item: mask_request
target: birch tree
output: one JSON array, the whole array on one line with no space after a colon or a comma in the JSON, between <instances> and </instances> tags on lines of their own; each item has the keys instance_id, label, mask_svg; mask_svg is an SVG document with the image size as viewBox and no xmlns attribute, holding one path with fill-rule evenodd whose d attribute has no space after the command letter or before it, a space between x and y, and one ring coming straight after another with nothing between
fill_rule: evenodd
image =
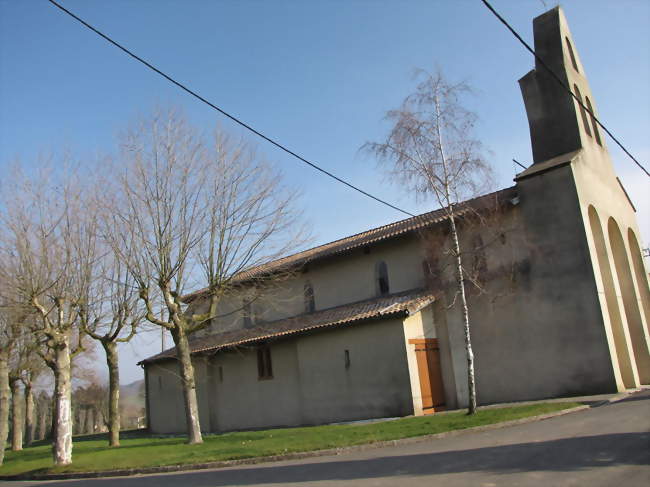
<instances>
[{"instance_id":1,"label":"birch tree","mask_svg":"<svg viewBox=\"0 0 650 487\"><path fill-rule=\"evenodd\" d=\"M244 141L232 139L219 130L215 130L210 138L203 137L173 111L157 114L126 131L121 140L121 167L112 173L117 187L112 201L105 201L106 217L104 228L106 238L137 284L140 299L146 308L146 320L170 331L175 345L183 393L189 443L202 443L189 336L210 325L212 319L218 316L221 299L231 286L233 277L245 269L288 253L302 242L300 226L296 224L295 193L282 186L279 174L273 170ZM189 315L185 311L183 294L203 285L209 304L202 313Z\"/></svg>"},{"instance_id":2,"label":"birch tree","mask_svg":"<svg viewBox=\"0 0 650 487\"><path fill-rule=\"evenodd\" d=\"M450 252L454 262L455 288L453 302L458 302L461 308L466 354L469 397L469 414L474 414L477 406L474 361L470 330L470 317L466 293L466 280L459 236L457 207L460 202L479 193L491 179L491 171L482 154L482 146L472 135L476 119L475 115L462 106L462 99L469 89L464 83L454 84L447 81L440 71L432 75L422 71L418 73L420 80L414 93L406 98L399 109L389 111L386 116L392 127L385 141L365 144L365 148L377 157L392 178L414 192L420 199L428 201L432 198L435 204L442 208L449 226L451 242Z\"/></svg>"},{"instance_id":3,"label":"birch tree","mask_svg":"<svg viewBox=\"0 0 650 487\"><path fill-rule=\"evenodd\" d=\"M2 221L6 229L2 260L5 264L0 270L0 278L8 282L17 295L18 301L35 315L35 319L29 321L30 330L39 342L38 352L54 374L54 433L52 451L55 465L66 465L72 462L71 374L71 360L83 350L83 331L78 327L82 301L87 294L92 274L89 270L96 257L93 253L94 246L87 243L95 237L89 232L81 215L85 205L77 176L62 169L58 175L45 168L29 178L18 170L15 179L5 186Z\"/></svg>"}]
</instances>

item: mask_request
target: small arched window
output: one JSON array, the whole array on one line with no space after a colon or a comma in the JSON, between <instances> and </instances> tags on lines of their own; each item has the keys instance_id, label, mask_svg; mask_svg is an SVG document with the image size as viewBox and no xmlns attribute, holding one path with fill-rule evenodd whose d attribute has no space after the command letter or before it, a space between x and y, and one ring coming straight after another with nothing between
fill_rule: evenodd
<instances>
[{"instance_id":1,"label":"small arched window","mask_svg":"<svg viewBox=\"0 0 650 487\"><path fill-rule=\"evenodd\" d=\"M579 107L586 133L590 136L592 136L589 122L586 111L583 105L583 100L579 89L575 83L574 88L575 94L580 103L579 102Z\"/></svg>"},{"instance_id":2,"label":"small arched window","mask_svg":"<svg viewBox=\"0 0 650 487\"><path fill-rule=\"evenodd\" d=\"M304 304L305 312L311 313L315 311L315 299L313 287L309 281L304 286Z\"/></svg>"},{"instance_id":3,"label":"small arched window","mask_svg":"<svg viewBox=\"0 0 650 487\"><path fill-rule=\"evenodd\" d=\"M250 300L244 299L242 308L243 322L244 328L252 328L253 324L251 304Z\"/></svg>"},{"instance_id":4,"label":"small arched window","mask_svg":"<svg viewBox=\"0 0 650 487\"><path fill-rule=\"evenodd\" d=\"M379 261L376 265L376 290L378 295L385 295L389 293L389 283L387 266L384 261Z\"/></svg>"},{"instance_id":5,"label":"small arched window","mask_svg":"<svg viewBox=\"0 0 650 487\"><path fill-rule=\"evenodd\" d=\"M578 68L577 63L573 49L570 41L568 37L565 37L565 39L569 53L572 64L575 71L579 73L579 69Z\"/></svg>"},{"instance_id":6,"label":"small arched window","mask_svg":"<svg viewBox=\"0 0 650 487\"><path fill-rule=\"evenodd\" d=\"M585 99L586 105L590 113L590 116L592 124L593 132L596 140L598 144L602 146L602 143L601 138L599 132L598 125L596 119L594 115L594 110L591 103L589 99L586 95Z\"/></svg>"}]
</instances>

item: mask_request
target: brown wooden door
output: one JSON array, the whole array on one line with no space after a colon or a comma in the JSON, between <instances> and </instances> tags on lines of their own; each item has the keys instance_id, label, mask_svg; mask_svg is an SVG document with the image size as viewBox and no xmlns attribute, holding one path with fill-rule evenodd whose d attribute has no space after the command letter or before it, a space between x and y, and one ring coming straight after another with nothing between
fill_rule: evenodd
<instances>
[{"instance_id":1,"label":"brown wooden door","mask_svg":"<svg viewBox=\"0 0 650 487\"><path fill-rule=\"evenodd\" d=\"M430 338L426 339L412 339L408 342L414 345L415 349L419 376L423 410L424 414L430 414L438 410L444 409L445 401L440 362L438 340Z\"/></svg>"}]
</instances>

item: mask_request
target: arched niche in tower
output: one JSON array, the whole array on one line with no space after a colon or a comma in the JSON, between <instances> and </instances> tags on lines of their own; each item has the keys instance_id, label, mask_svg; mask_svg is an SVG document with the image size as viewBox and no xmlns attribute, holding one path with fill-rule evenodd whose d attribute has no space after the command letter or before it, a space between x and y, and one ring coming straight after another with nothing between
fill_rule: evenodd
<instances>
[{"instance_id":1,"label":"arched niche in tower","mask_svg":"<svg viewBox=\"0 0 650 487\"><path fill-rule=\"evenodd\" d=\"M611 248L627 322L631 342L640 382L646 384L650 384L650 356L648 349L647 342L639 307L639 301L635 289L630 264L622 235L619 226L611 216L608 222L608 231Z\"/></svg>"},{"instance_id":2,"label":"arched niche in tower","mask_svg":"<svg viewBox=\"0 0 650 487\"><path fill-rule=\"evenodd\" d=\"M594 206L590 205L588 209L589 220L597 257L609 318L619 368L623 384L627 388L637 387L634 372L635 365L630 356L624 324L620 311L616 294L614 281L604 235L598 214Z\"/></svg>"}]
</instances>

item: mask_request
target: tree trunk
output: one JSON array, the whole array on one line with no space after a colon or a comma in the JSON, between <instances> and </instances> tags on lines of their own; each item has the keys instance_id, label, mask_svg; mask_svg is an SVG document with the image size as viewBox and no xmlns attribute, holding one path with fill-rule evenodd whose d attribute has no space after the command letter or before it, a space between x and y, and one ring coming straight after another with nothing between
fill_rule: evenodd
<instances>
[{"instance_id":1,"label":"tree trunk","mask_svg":"<svg viewBox=\"0 0 650 487\"><path fill-rule=\"evenodd\" d=\"M85 416L85 420L81 434L92 434L94 431L94 413L93 409L91 405L84 406Z\"/></svg>"},{"instance_id":2,"label":"tree trunk","mask_svg":"<svg viewBox=\"0 0 650 487\"><path fill-rule=\"evenodd\" d=\"M81 428L83 425L82 413L81 415L82 409L75 399L75 403L72 411L73 421L73 435L78 435L84 431Z\"/></svg>"},{"instance_id":3,"label":"tree trunk","mask_svg":"<svg viewBox=\"0 0 650 487\"><path fill-rule=\"evenodd\" d=\"M188 439L188 444L198 444L203 442L201 433L193 365L192 366L190 349L187 336L183 329L175 328L172 333L176 347L184 398Z\"/></svg>"},{"instance_id":4,"label":"tree trunk","mask_svg":"<svg viewBox=\"0 0 650 487\"><path fill-rule=\"evenodd\" d=\"M56 427L57 423L56 414L56 399L54 394L51 399L51 403L50 407L51 411L50 424L49 438L53 440L56 436ZM54 374L54 378L55 382L54 386L53 393L58 389L58 381L57 376L58 375ZM54 373L54 369L53 370Z\"/></svg>"},{"instance_id":5,"label":"tree trunk","mask_svg":"<svg viewBox=\"0 0 650 487\"><path fill-rule=\"evenodd\" d=\"M49 401L40 398L38 402L38 422L39 420L37 439L42 440L46 438L47 434L46 430L47 428L47 420L49 416Z\"/></svg>"},{"instance_id":6,"label":"tree trunk","mask_svg":"<svg viewBox=\"0 0 650 487\"><path fill-rule=\"evenodd\" d=\"M0 465L4 464L3 463L9 427L9 405L10 397L8 357L8 351L2 349L0 352Z\"/></svg>"},{"instance_id":7,"label":"tree trunk","mask_svg":"<svg viewBox=\"0 0 650 487\"><path fill-rule=\"evenodd\" d=\"M27 382L24 387L25 407L25 442L28 447L33 443L34 439L35 428L34 421L34 399L32 386L32 382Z\"/></svg>"},{"instance_id":8,"label":"tree trunk","mask_svg":"<svg viewBox=\"0 0 650 487\"><path fill-rule=\"evenodd\" d=\"M20 391L20 386L18 378L11 381L12 399L12 440L11 451L21 451L23 448L23 423L24 421L21 404L22 395Z\"/></svg>"},{"instance_id":9,"label":"tree trunk","mask_svg":"<svg viewBox=\"0 0 650 487\"><path fill-rule=\"evenodd\" d=\"M108 411L109 447L119 447L120 421L119 398L120 394L119 383L119 368L117 346L116 342L101 342L106 352L106 357L109 373L109 402Z\"/></svg>"},{"instance_id":10,"label":"tree trunk","mask_svg":"<svg viewBox=\"0 0 650 487\"><path fill-rule=\"evenodd\" d=\"M471 341L469 322L469 314L464 283L464 275L462 265L462 261L457 230L454 217L453 210L449 217L456 268L457 292L460 294L462 311L467 363L468 373L468 391L469 397L468 414L475 414L477 409L477 404L474 365L474 356Z\"/></svg>"},{"instance_id":11,"label":"tree trunk","mask_svg":"<svg viewBox=\"0 0 650 487\"><path fill-rule=\"evenodd\" d=\"M62 341L55 349L55 365L54 369L55 381L53 422L54 424L52 451L55 465L69 465L72 461L72 428L71 405L71 367L69 343L69 338L65 337Z\"/></svg>"}]
</instances>

